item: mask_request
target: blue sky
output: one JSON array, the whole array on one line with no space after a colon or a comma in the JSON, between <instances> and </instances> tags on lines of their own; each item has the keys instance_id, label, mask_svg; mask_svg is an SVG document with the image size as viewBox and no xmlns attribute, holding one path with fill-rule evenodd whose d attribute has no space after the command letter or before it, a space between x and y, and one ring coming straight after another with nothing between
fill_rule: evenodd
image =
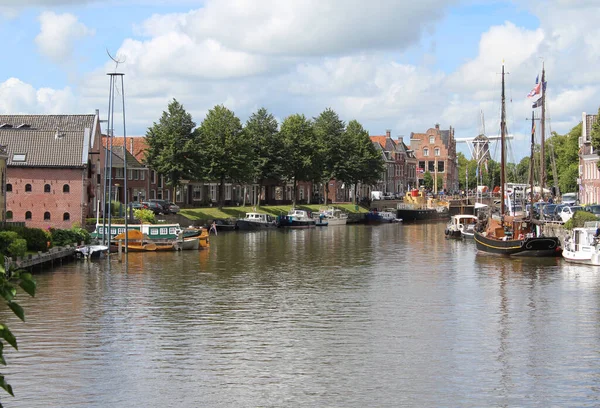
<instances>
[{"instance_id":1,"label":"blue sky","mask_svg":"<svg viewBox=\"0 0 600 408\"><path fill-rule=\"evenodd\" d=\"M329 106L345 120L358 119L373 135L384 134L387 128L407 142L411 132L424 132L439 122L442 128L455 127L457 139L473 137L479 133L481 112L485 118L486 133L496 135L499 124L500 67L503 59L510 74L507 78L509 132L513 134L513 160L527 156L531 101L526 98L544 59L548 77L548 110L552 119L551 130L564 134L580 121L582 111L595 112L599 107L598 88L600 75L595 68L600 60L599 29L594 24L600 13L595 0L524 0L488 1L430 0L412 1L310 0L281 2L276 0L221 0L160 2L156 1L0 0L0 35L3 40L3 60L0 66L0 113L87 113L98 109L105 115L108 104L108 79L105 73L114 69L105 50L126 60L120 67L125 74L128 135L143 135L174 97L184 104L199 125L207 111L217 104L225 104L244 121L259 107L264 106L280 119L297 112L313 117ZM458 150L469 153L463 143Z\"/></svg>"}]
</instances>

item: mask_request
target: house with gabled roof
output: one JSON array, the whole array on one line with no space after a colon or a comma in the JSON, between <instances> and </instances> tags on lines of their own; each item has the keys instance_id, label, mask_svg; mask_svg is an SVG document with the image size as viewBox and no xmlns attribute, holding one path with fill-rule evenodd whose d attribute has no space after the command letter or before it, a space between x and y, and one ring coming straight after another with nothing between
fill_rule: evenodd
<instances>
[{"instance_id":1,"label":"house with gabled roof","mask_svg":"<svg viewBox=\"0 0 600 408\"><path fill-rule=\"evenodd\" d=\"M591 134L593 125L598 119L598 115L594 114L587 114L583 111L582 116L582 135L579 141L579 173L578 181L579 189L578 196L581 204L595 204L600 203L600 172L598 168L599 155L594 149L592 145L592 139ZM564 194L569 192L560 192Z\"/></svg>"},{"instance_id":2,"label":"house with gabled roof","mask_svg":"<svg viewBox=\"0 0 600 408\"><path fill-rule=\"evenodd\" d=\"M98 206L98 200L101 196L102 160L99 111L94 114L72 115L0 115L0 145L5 145L7 150L6 195L6 220L24 222L29 227L45 228L49 227L62 228L69 228L76 223L84 226L86 218L95 216Z\"/></svg>"},{"instance_id":3,"label":"house with gabled roof","mask_svg":"<svg viewBox=\"0 0 600 408\"><path fill-rule=\"evenodd\" d=\"M448 130L441 130L439 124L435 124L435 128L430 128L424 133L411 133L410 142L410 147L414 151L417 162L417 175L419 185L423 184L424 173L428 172L434 177L436 176L442 179L442 189L451 192L458 190L458 168L456 152L456 141L454 137L454 130L451 126Z\"/></svg>"},{"instance_id":4,"label":"house with gabled roof","mask_svg":"<svg viewBox=\"0 0 600 408\"><path fill-rule=\"evenodd\" d=\"M416 160L413 151L404 144L403 138L393 139L391 135L391 130L387 130L385 135L370 136L372 142L376 150L380 152L385 164L385 169L378 184L373 188L377 191L382 191L385 193L394 193L400 195L404 195L406 191L416 186Z\"/></svg>"}]
</instances>

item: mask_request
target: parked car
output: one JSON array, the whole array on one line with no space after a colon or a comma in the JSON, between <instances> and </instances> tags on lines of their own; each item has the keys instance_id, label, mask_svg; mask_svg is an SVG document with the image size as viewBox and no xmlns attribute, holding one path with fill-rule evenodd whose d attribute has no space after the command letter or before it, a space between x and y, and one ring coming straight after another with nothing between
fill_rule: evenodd
<instances>
[{"instance_id":1,"label":"parked car","mask_svg":"<svg viewBox=\"0 0 600 408\"><path fill-rule=\"evenodd\" d=\"M560 214L565 206L567 206L567 204L558 204L554 209L552 220L557 221L562 221Z\"/></svg>"},{"instance_id":2,"label":"parked car","mask_svg":"<svg viewBox=\"0 0 600 408\"><path fill-rule=\"evenodd\" d=\"M590 212L600 218L600 205L599 205L595 204L597 205L592 205L585 207L585 210Z\"/></svg>"},{"instance_id":3,"label":"parked car","mask_svg":"<svg viewBox=\"0 0 600 408\"><path fill-rule=\"evenodd\" d=\"M180 207L174 203L172 202L170 202L169 205L169 212L173 214L177 214L180 210Z\"/></svg>"},{"instance_id":4,"label":"parked car","mask_svg":"<svg viewBox=\"0 0 600 408\"><path fill-rule=\"evenodd\" d=\"M578 204L577 193L566 193L562 195L561 203L571 205L576 205Z\"/></svg>"},{"instance_id":5,"label":"parked car","mask_svg":"<svg viewBox=\"0 0 600 408\"><path fill-rule=\"evenodd\" d=\"M543 207L542 212L543 219L548 220L553 220L554 213L555 207L558 205L554 204L548 204Z\"/></svg>"},{"instance_id":6,"label":"parked car","mask_svg":"<svg viewBox=\"0 0 600 408\"><path fill-rule=\"evenodd\" d=\"M159 203L152 201L141 202L142 208L151 210L156 215L163 213L164 209L163 208Z\"/></svg>"},{"instance_id":7,"label":"parked car","mask_svg":"<svg viewBox=\"0 0 600 408\"><path fill-rule=\"evenodd\" d=\"M133 201L135 202L130 202L127 207L129 210L130 206L133 210L144 208L143 207L142 203L138 201Z\"/></svg>"},{"instance_id":8,"label":"parked car","mask_svg":"<svg viewBox=\"0 0 600 408\"><path fill-rule=\"evenodd\" d=\"M170 202L166 200L158 199L150 199L146 201L148 202L152 202L156 203L161 206L162 210L161 213L165 214L169 214L170 212L169 210Z\"/></svg>"},{"instance_id":9,"label":"parked car","mask_svg":"<svg viewBox=\"0 0 600 408\"><path fill-rule=\"evenodd\" d=\"M571 219L575 212L580 211L585 211L585 209L581 206L574 206L566 205L561 211L560 215L562 222L566 222Z\"/></svg>"}]
</instances>

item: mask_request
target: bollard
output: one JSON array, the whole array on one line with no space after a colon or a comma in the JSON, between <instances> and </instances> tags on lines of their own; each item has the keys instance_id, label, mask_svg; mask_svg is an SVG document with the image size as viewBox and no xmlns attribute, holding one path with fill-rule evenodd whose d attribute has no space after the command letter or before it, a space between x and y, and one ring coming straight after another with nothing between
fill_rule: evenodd
<instances>
[{"instance_id":1,"label":"bollard","mask_svg":"<svg viewBox=\"0 0 600 408\"><path fill-rule=\"evenodd\" d=\"M122 240L119 240L118 245L118 260L120 264L122 261Z\"/></svg>"}]
</instances>

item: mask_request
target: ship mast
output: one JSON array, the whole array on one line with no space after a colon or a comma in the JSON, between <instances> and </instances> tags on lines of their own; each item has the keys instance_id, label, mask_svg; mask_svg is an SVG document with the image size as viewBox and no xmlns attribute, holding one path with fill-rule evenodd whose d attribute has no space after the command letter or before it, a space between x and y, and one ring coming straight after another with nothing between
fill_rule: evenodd
<instances>
[{"instance_id":1,"label":"ship mast","mask_svg":"<svg viewBox=\"0 0 600 408\"><path fill-rule=\"evenodd\" d=\"M505 213L505 156L505 145L506 123L505 96L505 78L504 63L502 66L502 82L501 105L501 184L501 215L503 216Z\"/></svg>"},{"instance_id":2,"label":"ship mast","mask_svg":"<svg viewBox=\"0 0 600 408\"><path fill-rule=\"evenodd\" d=\"M530 181L529 179L530 187L530 198L531 208L529 212L529 217L532 218L533 211L534 197L534 162L533 157L534 159L535 137L535 115L532 110L531 129L531 143L530 162L529 175ZM543 188L542 190L542 196L543 194Z\"/></svg>"},{"instance_id":3,"label":"ship mast","mask_svg":"<svg viewBox=\"0 0 600 408\"><path fill-rule=\"evenodd\" d=\"M542 106L540 119L541 123L541 139L540 162L541 166L540 171L540 180L541 194L543 198L547 177L546 178L545 159L545 68L543 63L542 75L541 82L541 106Z\"/></svg>"}]
</instances>

